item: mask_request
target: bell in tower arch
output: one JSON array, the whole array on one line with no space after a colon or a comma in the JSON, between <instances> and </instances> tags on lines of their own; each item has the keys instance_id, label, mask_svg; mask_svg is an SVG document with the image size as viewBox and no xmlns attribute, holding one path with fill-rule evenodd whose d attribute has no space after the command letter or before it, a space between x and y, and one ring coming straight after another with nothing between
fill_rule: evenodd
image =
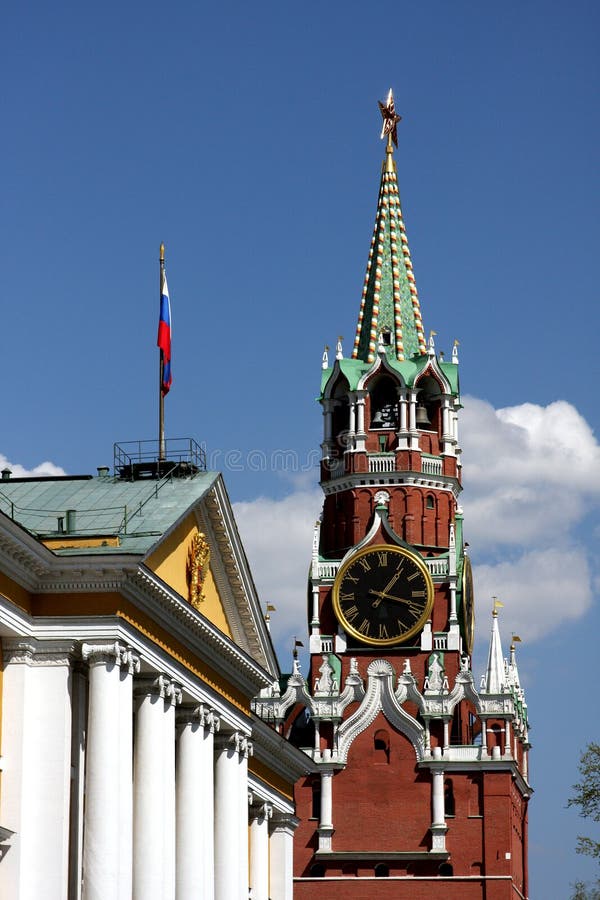
<instances>
[{"instance_id":1,"label":"bell in tower arch","mask_svg":"<svg viewBox=\"0 0 600 900\"><path fill-rule=\"evenodd\" d=\"M419 403L416 410L416 424L418 428L428 427L431 424L429 418L426 406L421 403Z\"/></svg>"},{"instance_id":2,"label":"bell in tower arch","mask_svg":"<svg viewBox=\"0 0 600 900\"><path fill-rule=\"evenodd\" d=\"M395 383L390 377L385 376L378 379L375 383L371 391L371 427L374 429L393 429L397 427L397 391Z\"/></svg>"}]
</instances>

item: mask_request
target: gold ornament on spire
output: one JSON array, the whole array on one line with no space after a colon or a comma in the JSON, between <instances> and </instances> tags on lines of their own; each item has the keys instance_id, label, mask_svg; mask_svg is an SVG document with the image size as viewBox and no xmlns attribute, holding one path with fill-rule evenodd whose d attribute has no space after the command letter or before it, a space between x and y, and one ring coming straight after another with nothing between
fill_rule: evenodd
<instances>
[{"instance_id":1,"label":"gold ornament on spire","mask_svg":"<svg viewBox=\"0 0 600 900\"><path fill-rule=\"evenodd\" d=\"M402 117L396 114L392 89L389 89L386 105L379 101L378 104L383 120L381 135L381 139L387 136L388 147L391 147L391 142L398 148L397 129L397 125Z\"/></svg>"}]
</instances>

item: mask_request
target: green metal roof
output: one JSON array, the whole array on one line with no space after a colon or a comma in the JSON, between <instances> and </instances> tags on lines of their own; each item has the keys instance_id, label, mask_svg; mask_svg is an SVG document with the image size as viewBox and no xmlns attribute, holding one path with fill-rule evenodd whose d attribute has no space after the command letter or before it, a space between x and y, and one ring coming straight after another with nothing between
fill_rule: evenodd
<instances>
[{"instance_id":1,"label":"green metal roof","mask_svg":"<svg viewBox=\"0 0 600 900\"><path fill-rule=\"evenodd\" d=\"M31 479L0 481L0 510L34 535L45 538L80 538L84 536L119 537L119 546L79 547L52 550L59 555L98 554L145 554L172 525L199 499L208 491L218 477L218 472L201 472L189 477L167 477L160 480L146 479L131 481L112 476L81 478ZM65 527L67 510L74 510L76 514L75 526L68 534L59 532L58 518L63 517Z\"/></svg>"},{"instance_id":2,"label":"green metal roof","mask_svg":"<svg viewBox=\"0 0 600 900\"><path fill-rule=\"evenodd\" d=\"M428 364L430 358L426 355L419 355L407 360L400 360L388 357L387 361L390 367L401 375L407 385L412 386L416 378ZM355 390L361 378L372 366L371 362L351 358L338 360L339 368L348 381L350 391ZM451 362L441 361L438 358L437 363L450 384L451 391L455 396L459 394L459 380L458 365ZM333 372L333 366L322 370L321 387L321 397Z\"/></svg>"},{"instance_id":3,"label":"green metal roof","mask_svg":"<svg viewBox=\"0 0 600 900\"><path fill-rule=\"evenodd\" d=\"M391 148L389 144L383 166L375 224L364 284L353 352L353 357L369 362L375 359L379 335L383 332L389 332L389 342L384 349L389 360L402 360L426 353L426 344L417 291L402 213L395 164Z\"/></svg>"}]
</instances>

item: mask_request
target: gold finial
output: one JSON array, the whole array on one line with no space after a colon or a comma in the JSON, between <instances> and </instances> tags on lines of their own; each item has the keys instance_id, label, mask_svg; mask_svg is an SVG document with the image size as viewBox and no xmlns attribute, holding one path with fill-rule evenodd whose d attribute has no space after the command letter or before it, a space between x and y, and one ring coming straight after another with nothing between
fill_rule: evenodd
<instances>
[{"instance_id":1,"label":"gold finial","mask_svg":"<svg viewBox=\"0 0 600 900\"><path fill-rule=\"evenodd\" d=\"M492 613L494 617L497 617L498 613L498 609L504 607L504 603L499 600L496 596L492 596L493 604L493 609Z\"/></svg>"},{"instance_id":2,"label":"gold finial","mask_svg":"<svg viewBox=\"0 0 600 900\"><path fill-rule=\"evenodd\" d=\"M165 254L165 247L164 243L161 242L160 247L160 262L164 264Z\"/></svg>"},{"instance_id":3,"label":"gold finial","mask_svg":"<svg viewBox=\"0 0 600 900\"><path fill-rule=\"evenodd\" d=\"M396 114L392 89L389 89L386 105L379 101L378 102L379 107L383 120L381 135L381 139L387 136L387 143L386 152L393 153L392 142L398 148L397 129L397 123L403 118Z\"/></svg>"}]
</instances>

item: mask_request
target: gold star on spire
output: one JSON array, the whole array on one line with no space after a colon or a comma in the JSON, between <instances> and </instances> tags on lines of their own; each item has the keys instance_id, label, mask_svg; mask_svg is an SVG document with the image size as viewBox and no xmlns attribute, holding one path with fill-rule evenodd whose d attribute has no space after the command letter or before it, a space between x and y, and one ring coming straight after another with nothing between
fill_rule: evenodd
<instances>
[{"instance_id":1,"label":"gold star on spire","mask_svg":"<svg viewBox=\"0 0 600 900\"><path fill-rule=\"evenodd\" d=\"M381 139L387 136L389 147L392 141L396 147L398 147L397 132L397 123L403 118L396 114L392 89L389 89L386 105L379 101L378 104L383 120Z\"/></svg>"}]
</instances>

